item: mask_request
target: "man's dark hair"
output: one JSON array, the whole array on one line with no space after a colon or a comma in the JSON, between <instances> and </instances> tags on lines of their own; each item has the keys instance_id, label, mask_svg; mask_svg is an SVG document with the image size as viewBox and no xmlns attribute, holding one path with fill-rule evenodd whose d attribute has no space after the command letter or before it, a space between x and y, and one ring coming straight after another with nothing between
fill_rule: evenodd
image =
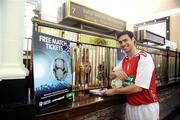
<instances>
[{"instance_id":1,"label":"man's dark hair","mask_svg":"<svg viewBox=\"0 0 180 120\"><path fill-rule=\"evenodd\" d=\"M118 33L117 34L117 39L123 35L127 35L132 39L134 37L133 32L129 31L123 31Z\"/></svg>"}]
</instances>

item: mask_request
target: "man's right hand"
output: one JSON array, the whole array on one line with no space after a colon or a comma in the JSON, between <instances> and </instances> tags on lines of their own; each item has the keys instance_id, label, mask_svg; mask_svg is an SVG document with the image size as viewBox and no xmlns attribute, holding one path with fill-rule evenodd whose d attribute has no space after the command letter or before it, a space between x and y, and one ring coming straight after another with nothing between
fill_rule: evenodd
<instances>
[{"instance_id":1,"label":"man's right hand","mask_svg":"<svg viewBox=\"0 0 180 120\"><path fill-rule=\"evenodd\" d=\"M118 71L116 71L114 72L116 76L117 76L119 80L124 80L128 79L128 77L126 73L122 70Z\"/></svg>"},{"instance_id":2,"label":"man's right hand","mask_svg":"<svg viewBox=\"0 0 180 120\"><path fill-rule=\"evenodd\" d=\"M113 70L110 74L110 80L116 79L115 78L116 76L114 71Z\"/></svg>"}]
</instances>

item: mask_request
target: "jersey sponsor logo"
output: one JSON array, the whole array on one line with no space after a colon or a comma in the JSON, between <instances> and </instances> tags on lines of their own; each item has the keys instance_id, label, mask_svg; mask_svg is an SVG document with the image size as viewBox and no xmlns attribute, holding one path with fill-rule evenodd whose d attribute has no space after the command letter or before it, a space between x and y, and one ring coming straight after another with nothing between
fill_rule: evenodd
<instances>
[{"instance_id":1,"label":"jersey sponsor logo","mask_svg":"<svg viewBox=\"0 0 180 120\"><path fill-rule=\"evenodd\" d=\"M122 87L130 86L128 85L134 84L134 75L129 75L127 80L124 80L122 84L124 86Z\"/></svg>"}]
</instances>

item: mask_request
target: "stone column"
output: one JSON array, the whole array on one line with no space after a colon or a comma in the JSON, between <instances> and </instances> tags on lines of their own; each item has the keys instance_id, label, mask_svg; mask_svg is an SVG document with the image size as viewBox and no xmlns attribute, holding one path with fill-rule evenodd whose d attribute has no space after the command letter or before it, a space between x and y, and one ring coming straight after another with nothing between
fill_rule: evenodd
<instances>
[{"instance_id":1,"label":"stone column","mask_svg":"<svg viewBox=\"0 0 180 120\"><path fill-rule=\"evenodd\" d=\"M2 7L3 1L0 1L0 65L1 67L2 59L2 12L3 14Z\"/></svg>"},{"instance_id":2,"label":"stone column","mask_svg":"<svg viewBox=\"0 0 180 120\"><path fill-rule=\"evenodd\" d=\"M26 69L23 63L23 50L24 30L24 15L25 1L23 0L1 0L0 3L0 27L1 25L0 34L0 80L13 79L21 79L25 78L28 74L29 71Z\"/></svg>"}]
</instances>

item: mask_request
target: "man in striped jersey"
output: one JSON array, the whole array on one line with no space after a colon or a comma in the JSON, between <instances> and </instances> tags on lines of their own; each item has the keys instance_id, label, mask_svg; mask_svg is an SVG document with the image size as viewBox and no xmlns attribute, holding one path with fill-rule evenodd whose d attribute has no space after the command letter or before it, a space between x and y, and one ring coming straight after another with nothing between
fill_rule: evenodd
<instances>
[{"instance_id":1,"label":"man in striped jersey","mask_svg":"<svg viewBox=\"0 0 180 120\"><path fill-rule=\"evenodd\" d=\"M133 33L130 31L123 31L117 35L118 41L119 44L121 49L127 54L113 70L111 74L111 78L117 77L117 78L123 82L123 87L105 90L104 95L108 96L112 96L116 94L126 94L127 96L126 115L126 119L129 120L158 120L159 118L159 100L156 93L156 87L155 78L156 80L154 69L154 65L152 57L147 53L144 51L138 50L135 45L135 39Z\"/></svg>"}]
</instances>

